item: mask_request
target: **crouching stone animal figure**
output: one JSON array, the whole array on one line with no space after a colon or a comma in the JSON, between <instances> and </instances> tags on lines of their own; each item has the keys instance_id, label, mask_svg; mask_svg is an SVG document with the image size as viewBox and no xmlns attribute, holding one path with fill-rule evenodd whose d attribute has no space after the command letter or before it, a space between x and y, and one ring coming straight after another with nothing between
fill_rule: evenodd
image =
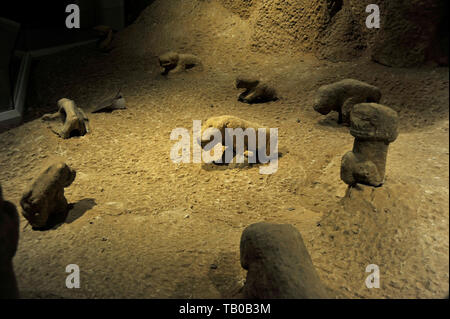
<instances>
[{"instance_id":1,"label":"crouching stone animal figure","mask_svg":"<svg viewBox=\"0 0 450 319\"><path fill-rule=\"evenodd\" d=\"M339 114L338 123L350 124L350 114L354 105L359 103L370 102L378 103L381 98L381 91L376 87L366 83L353 79L346 79L332 84L321 86L317 91L313 107L315 111L319 112L320 114L325 115L335 110Z\"/></svg>"},{"instance_id":2,"label":"crouching stone animal figure","mask_svg":"<svg viewBox=\"0 0 450 319\"><path fill-rule=\"evenodd\" d=\"M351 115L351 122L350 133L355 137L353 150L348 152L343 156L341 164L341 179L347 184L352 186L358 183L376 187L384 184L386 161L389 144L396 140L398 134L397 130L398 122L397 112L386 106L373 103L364 103L355 105Z\"/></svg>"},{"instance_id":3,"label":"crouching stone animal figure","mask_svg":"<svg viewBox=\"0 0 450 319\"><path fill-rule=\"evenodd\" d=\"M184 71L198 66L202 66L201 62L199 58L193 55L189 54L180 54L172 51L166 53L159 56L159 63L161 68L163 69L161 73L162 75L166 75L170 73L176 73Z\"/></svg>"},{"instance_id":4,"label":"crouching stone animal figure","mask_svg":"<svg viewBox=\"0 0 450 319\"><path fill-rule=\"evenodd\" d=\"M14 299L19 297L16 279L13 268L12 260L15 255L17 249L19 237L19 217L15 206L11 203L3 199L2 194L2 189L0 184L0 299Z\"/></svg>"},{"instance_id":5,"label":"crouching stone animal figure","mask_svg":"<svg viewBox=\"0 0 450 319\"><path fill-rule=\"evenodd\" d=\"M269 84L263 83L257 79L247 77L239 76L236 80L236 88L240 89L244 87L245 91L239 95L238 100L241 102L252 104L255 103L263 103L277 100L278 99L276 90L268 85Z\"/></svg>"},{"instance_id":6,"label":"crouching stone animal figure","mask_svg":"<svg viewBox=\"0 0 450 319\"><path fill-rule=\"evenodd\" d=\"M272 224L263 222L250 225L242 233L240 244L240 256L241 266L248 271L243 291L245 297L252 299L316 299L329 298L327 289L321 281L315 269L309 254L303 242L302 236L294 226L287 224Z\"/></svg>"},{"instance_id":7,"label":"crouching stone animal figure","mask_svg":"<svg viewBox=\"0 0 450 319\"><path fill-rule=\"evenodd\" d=\"M271 144L270 129L259 124L244 120L234 116L225 115L210 118L202 125L201 132L201 139L200 144L202 148L208 150L210 145L212 149L213 145L208 144L216 142L223 144L221 146L228 147L233 150L233 154L242 151L249 155L249 159L252 158L252 162L255 163L261 158L258 158L259 152L266 154L269 154L268 157L272 157L271 151L275 146ZM221 141L215 141L214 135L209 135L208 129L217 129L221 135ZM238 135L240 131L244 135L243 144L239 150L238 139L234 137ZM224 163L229 163L233 158L226 157L227 151L224 154L225 159ZM265 132L264 140L260 140L259 131ZM253 144L249 138L252 133L246 130L250 129L254 134ZM245 154L239 154L243 156Z\"/></svg>"},{"instance_id":8,"label":"crouching stone animal figure","mask_svg":"<svg viewBox=\"0 0 450 319\"><path fill-rule=\"evenodd\" d=\"M47 114L41 117L42 121L46 121L51 123L58 120L61 124L56 127L54 125L50 125L50 129L55 133L61 137L65 139L76 136L82 136L90 132L89 122L88 118L82 109L77 107L74 101L65 98L58 100L58 112L51 114Z\"/></svg>"},{"instance_id":9,"label":"crouching stone animal figure","mask_svg":"<svg viewBox=\"0 0 450 319\"><path fill-rule=\"evenodd\" d=\"M44 228L52 226L52 222L61 221L65 219L69 210L69 205L64 195L64 189L72 184L76 176L76 172L63 162L58 162L51 165L44 171L37 178L25 191L20 202L23 209L23 215L34 228Z\"/></svg>"}]
</instances>

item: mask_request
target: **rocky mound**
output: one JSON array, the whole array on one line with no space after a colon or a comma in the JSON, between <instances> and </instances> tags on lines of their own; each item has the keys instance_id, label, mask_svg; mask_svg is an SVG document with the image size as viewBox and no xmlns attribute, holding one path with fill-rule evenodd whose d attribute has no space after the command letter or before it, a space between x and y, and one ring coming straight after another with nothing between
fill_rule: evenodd
<instances>
[{"instance_id":1,"label":"rocky mound","mask_svg":"<svg viewBox=\"0 0 450 319\"><path fill-rule=\"evenodd\" d=\"M445 1L435 0L424 0L408 1L386 0L379 1L381 16L381 29L367 29L365 22L368 15L365 10L371 0L300 0L286 1L252 0L157 0L145 9L135 23L119 34L119 52L141 56L154 56L169 50L190 52L214 60L222 59L231 60L236 59L245 60L248 55L253 53L274 54L300 54L304 52L313 52L320 58L335 61L347 61L366 53L371 55L374 61L391 66L415 66L431 60L441 64L448 64L448 35L446 31L447 11Z\"/></svg>"},{"instance_id":2,"label":"rocky mound","mask_svg":"<svg viewBox=\"0 0 450 319\"><path fill-rule=\"evenodd\" d=\"M322 274L338 274L339 280L333 283L335 289L345 296L350 293L363 298L386 297L393 291L402 291L403 298L417 298L425 295L431 298L444 298L448 291L442 291L437 295L433 289L438 286L440 281L445 279L445 265L442 265L443 271L438 273L430 269L436 262L435 257L430 258L430 254L424 252L436 249L434 244L437 240L432 234L422 235L428 231L421 229L427 214L425 206L417 207L411 204L409 197L421 198L421 194L414 186L397 183L389 183L382 187L376 188L359 185L353 188L349 188L342 202L342 208L325 214L318 225L321 230L319 236L311 241L313 248L309 250L318 257L312 261L322 270ZM370 273L366 271L366 267L372 264L378 265L380 272L380 289L367 289L365 282ZM423 272L432 273L431 280L424 280L417 278L416 291L409 289L406 293L408 277ZM436 250L433 255L437 256L442 253Z\"/></svg>"}]
</instances>

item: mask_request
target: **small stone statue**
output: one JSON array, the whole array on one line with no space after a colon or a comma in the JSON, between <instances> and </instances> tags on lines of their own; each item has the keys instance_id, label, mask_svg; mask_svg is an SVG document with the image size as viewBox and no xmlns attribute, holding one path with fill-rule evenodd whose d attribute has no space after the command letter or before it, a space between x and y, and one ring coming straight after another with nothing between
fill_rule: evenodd
<instances>
[{"instance_id":1,"label":"small stone statue","mask_svg":"<svg viewBox=\"0 0 450 319\"><path fill-rule=\"evenodd\" d=\"M64 195L64 188L70 186L74 180L77 172L63 162L57 162L47 168L25 191L20 202L23 209L23 215L29 222L32 227L37 228L44 228L50 226L51 222L58 220L59 221L66 217L69 210L69 205Z\"/></svg>"},{"instance_id":2,"label":"small stone statue","mask_svg":"<svg viewBox=\"0 0 450 319\"><path fill-rule=\"evenodd\" d=\"M354 106L351 116L351 122L350 133L355 137L353 150L348 152L343 156L341 166L341 179L347 184L352 186L358 183L371 186L381 186L384 182L386 161L389 144L396 140L398 134L397 130L398 122L397 112L386 106L374 103L362 103Z\"/></svg>"},{"instance_id":3,"label":"small stone statue","mask_svg":"<svg viewBox=\"0 0 450 319\"><path fill-rule=\"evenodd\" d=\"M19 238L19 216L15 206L10 202L3 200L2 193L2 189L0 184L0 299L14 299L19 297L16 279L13 268L12 260L15 255L17 249Z\"/></svg>"},{"instance_id":4,"label":"small stone statue","mask_svg":"<svg viewBox=\"0 0 450 319\"><path fill-rule=\"evenodd\" d=\"M327 289L320 279L315 269L309 254L303 242L302 236L296 228L288 224L272 224L263 222L250 225L242 233L240 244L240 254L241 266L248 271L246 281L243 292L245 297L251 299L314 299L329 298Z\"/></svg>"},{"instance_id":5,"label":"small stone statue","mask_svg":"<svg viewBox=\"0 0 450 319\"><path fill-rule=\"evenodd\" d=\"M244 140L243 150L246 154L250 154L250 157L257 163L260 150L270 154L271 152L270 130L268 127L233 116L229 115L210 117L202 126L201 131L201 140L197 143L204 149L210 143L214 142L214 136L205 137L204 134L209 129L217 129L221 134L221 141L219 141L223 146L227 147L232 145L226 145L227 135L231 139L226 129L240 130L245 131L248 129L252 129L255 134L255 145L250 145L248 138ZM265 132L265 140L260 140L258 132L261 130ZM235 138L232 139L233 145L233 152L237 152L237 142Z\"/></svg>"},{"instance_id":6,"label":"small stone statue","mask_svg":"<svg viewBox=\"0 0 450 319\"><path fill-rule=\"evenodd\" d=\"M47 114L42 117L43 121L53 122L57 120L61 122L62 126L54 127L50 124L50 129L55 133L61 137L65 139L76 136L82 136L90 132L89 122L88 118L82 109L77 107L74 101L65 98L58 100L58 112L51 114Z\"/></svg>"},{"instance_id":7,"label":"small stone statue","mask_svg":"<svg viewBox=\"0 0 450 319\"><path fill-rule=\"evenodd\" d=\"M360 81L352 79L345 79L341 81L327 85L321 86L317 91L313 107L315 111L319 112L320 114L325 115L335 110L339 114L338 123L350 124L350 113L354 105L360 103L371 102L378 103L381 98L381 91L376 87Z\"/></svg>"},{"instance_id":8,"label":"small stone statue","mask_svg":"<svg viewBox=\"0 0 450 319\"><path fill-rule=\"evenodd\" d=\"M236 79L236 88L243 88L246 90L238 96L238 101L251 104L256 103L263 103L277 100L277 93L275 89L257 79L240 76Z\"/></svg>"},{"instance_id":9,"label":"small stone statue","mask_svg":"<svg viewBox=\"0 0 450 319\"><path fill-rule=\"evenodd\" d=\"M161 73L162 75L166 75L170 73L176 73L180 72L199 66L201 66L201 62L199 58L191 54L181 54L174 52L168 52L159 56L159 63L161 68L163 69Z\"/></svg>"}]
</instances>

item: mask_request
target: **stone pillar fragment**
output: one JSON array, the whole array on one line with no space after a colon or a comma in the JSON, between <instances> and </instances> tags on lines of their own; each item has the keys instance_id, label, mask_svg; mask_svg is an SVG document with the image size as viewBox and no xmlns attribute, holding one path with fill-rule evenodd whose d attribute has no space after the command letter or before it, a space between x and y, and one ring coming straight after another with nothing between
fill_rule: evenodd
<instances>
[{"instance_id":1,"label":"stone pillar fragment","mask_svg":"<svg viewBox=\"0 0 450 319\"><path fill-rule=\"evenodd\" d=\"M355 137L353 150L345 154L342 159L341 168L341 179L347 184L352 186L358 183L371 186L380 186L384 183L386 162L389 145L397 138L398 134L397 130L398 122L397 112L386 106L373 103L362 103L354 106L351 117L351 124L350 133Z\"/></svg>"}]
</instances>

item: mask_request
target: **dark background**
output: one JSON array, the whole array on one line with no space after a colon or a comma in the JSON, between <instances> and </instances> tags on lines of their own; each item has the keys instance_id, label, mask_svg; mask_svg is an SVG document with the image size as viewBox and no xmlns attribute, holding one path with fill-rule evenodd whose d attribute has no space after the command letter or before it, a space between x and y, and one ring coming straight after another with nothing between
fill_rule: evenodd
<instances>
[{"instance_id":1,"label":"dark background","mask_svg":"<svg viewBox=\"0 0 450 319\"><path fill-rule=\"evenodd\" d=\"M14 1L0 1L0 16L12 20L21 24L21 30L16 49L27 51L86 40L94 38L95 34L91 29L97 25L104 24L112 26L114 29L119 30L134 22L144 8L153 2L153 0L126 0L120 1L114 0L110 1L106 0L47 0L39 1L18 0ZM65 12L66 5L74 3L79 5L80 9L80 29L67 29L65 23L66 17L70 14ZM119 8L122 1L122 9ZM116 23L107 23L112 21ZM119 20L121 15L122 21Z\"/></svg>"}]
</instances>

